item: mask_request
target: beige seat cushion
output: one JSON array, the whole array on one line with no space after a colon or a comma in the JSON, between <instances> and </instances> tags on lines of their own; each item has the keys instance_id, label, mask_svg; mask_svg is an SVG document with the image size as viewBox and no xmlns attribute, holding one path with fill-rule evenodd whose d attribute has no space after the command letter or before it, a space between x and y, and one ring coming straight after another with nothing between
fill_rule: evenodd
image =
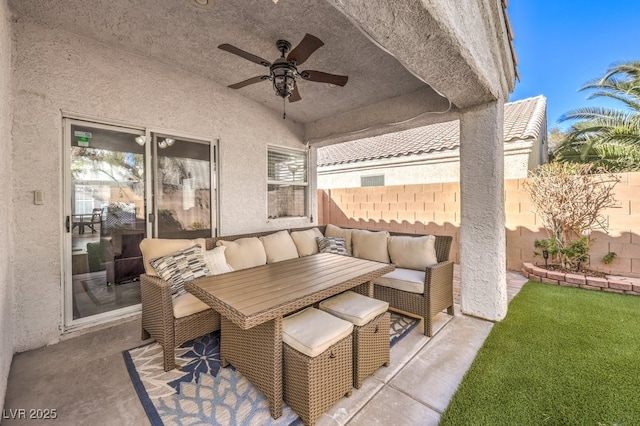
<instances>
[{"instance_id":1,"label":"beige seat cushion","mask_svg":"<svg viewBox=\"0 0 640 426\"><path fill-rule=\"evenodd\" d=\"M424 283L426 272L411 269L397 268L395 270L384 275L374 280L374 283L380 285L408 292L422 294L424 293Z\"/></svg>"},{"instance_id":2,"label":"beige seat cushion","mask_svg":"<svg viewBox=\"0 0 640 426\"><path fill-rule=\"evenodd\" d=\"M436 264L437 260L435 248L435 236L431 235L427 236L416 237L408 236L390 236L388 240L388 249L391 262L397 266L395 267L420 270L424 270L428 266Z\"/></svg>"},{"instance_id":3,"label":"beige seat cushion","mask_svg":"<svg viewBox=\"0 0 640 426\"><path fill-rule=\"evenodd\" d=\"M352 252L354 257L386 263L390 263L387 239L388 241L389 233L385 231L374 232L365 230L354 230L351 235L352 241Z\"/></svg>"},{"instance_id":4,"label":"beige seat cushion","mask_svg":"<svg viewBox=\"0 0 640 426\"><path fill-rule=\"evenodd\" d=\"M293 240L297 249L299 257L315 254L319 252L318 246L316 238L322 238L323 236L322 232L317 228L313 228L307 230L301 231L297 231L291 232L291 237Z\"/></svg>"},{"instance_id":5,"label":"beige seat cushion","mask_svg":"<svg viewBox=\"0 0 640 426\"><path fill-rule=\"evenodd\" d=\"M267 263L274 263L298 257L298 252L294 241L288 231L283 230L264 236L258 237L264 246L266 254Z\"/></svg>"},{"instance_id":6,"label":"beige seat cushion","mask_svg":"<svg viewBox=\"0 0 640 426\"><path fill-rule=\"evenodd\" d=\"M174 297L172 301L173 305L173 316L176 318L182 318L205 310L211 308L191 293L186 293L181 295Z\"/></svg>"},{"instance_id":7,"label":"beige seat cushion","mask_svg":"<svg viewBox=\"0 0 640 426\"><path fill-rule=\"evenodd\" d=\"M348 255L352 255L352 234L353 230L349 229L344 229L329 223L326 227L325 232L325 237L339 237L344 238Z\"/></svg>"},{"instance_id":8,"label":"beige seat cushion","mask_svg":"<svg viewBox=\"0 0 640 426\"><path fill-rule=\"evenodd\" d=\"M145 273L150 276L159 276L157 272L150 264L150 260L172 254L180 250L186 249L198 243L203 251L206 249L206 242L204 238L194 239L168 239L146 238L140 242L140 248L143 258L143 264L145 269Z\"/></svg>"},{"instance_id":9,"label":"beige seat cushion","mask_svg":"<svg viewBox=\"0 0 640 426\"><path fill-rule=\"evenodd\" d=\"M316 357L333 345L351 334L353 329L353 324L349 322L317 309L311 307L283 319L282 327L283 333L283 342L298 351L310 357Z\"/></svg>"},{"instance_id":10,"label":"beige seat cushion","mask_svg":"<svg viewBox=\"0 0 640 426\"><path fill-rule=\"evenodd\" d=\"M228 264L235 270L240 270L262 265L266 264L267 260L265 249L261 241L256 237L241 238L233 241L218 240L216 243L217 246L226 246L225 255Z\"/></svg>"},{"instance_id":11,"label":"beige seat cushion","mask_svg":"<svg viewBox=\"0 0 640 426\"><path fill-rule=\"evenodd\" d=\"M362 327L376 317L388 310L389 303L362 295L351 291L347 291L323 301L319 305L320 309L352 323L356 326Z\"/></svg>"}]
</instances>

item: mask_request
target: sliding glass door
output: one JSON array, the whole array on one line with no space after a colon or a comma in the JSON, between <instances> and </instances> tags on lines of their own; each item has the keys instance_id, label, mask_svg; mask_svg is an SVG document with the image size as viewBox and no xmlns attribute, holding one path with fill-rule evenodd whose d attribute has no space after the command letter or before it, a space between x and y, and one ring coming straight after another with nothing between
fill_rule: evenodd
<instances>
[{"instance_id":1,"label":"sliding glass door","mask_svg":"<svg viewBox=\"0 0 640 426\"><path fill-rule=\"evenodd\" d=\"M67 275L65 314L67 324L108 313L115 310L134 307L140 303L140 286L135 281L143 270L138 244L146 236L145 211L145 148L135 143L135 137L143 135L142 131L65 119L65 134L69 150L69 166L65 225L67 238L65 242L68 250Z\"/></svg>"},{"instance_id":2,"label":"sliding glass door","mask_svg":"<svg viewBox=\"0 0 640 426\"><path fill-rule=\"evenodd\" d=\"M154 156L154 194L154 213L156 220L153 234L160 238L196 238L212 236L212 230L216 228L213 222L215 207L212 177L215 161L215 147L210 143L167 135L154 133L152 137Z\"/></svg>"},{"instance_id":3,"label":"sliding glass door","mask_svg":"<svg viewBox=\"0 0 640 426\"><path fill-rule=\"evenodd\" d=\"M139 277L144 271L139 244L147 236L166 238L195 238L215 235L217 207L214 185L215 144L208 142L144 130L71 119L64 119L66 157L64 222L65 226L65 281L64 304L65 328L104 321L140 310L140 290Z\"/></svg>"}]
</instances>

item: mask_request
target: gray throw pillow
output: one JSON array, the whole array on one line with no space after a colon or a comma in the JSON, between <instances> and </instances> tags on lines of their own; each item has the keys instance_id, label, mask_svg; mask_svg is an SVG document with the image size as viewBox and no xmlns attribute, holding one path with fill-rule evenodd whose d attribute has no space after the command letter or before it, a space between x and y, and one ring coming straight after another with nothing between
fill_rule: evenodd
<instances>
[{"instance_id":1,"label":"gray throw pillow","mask_svg":"<svg viewBox=\"0 0 640 426\"><path fill-rule=\"evenodd\" d=\"M330 253L344 255L348 254L346 247L345 239L341 237L317 237L318 247L319 253Z\"/></svg>"}]
</instances>

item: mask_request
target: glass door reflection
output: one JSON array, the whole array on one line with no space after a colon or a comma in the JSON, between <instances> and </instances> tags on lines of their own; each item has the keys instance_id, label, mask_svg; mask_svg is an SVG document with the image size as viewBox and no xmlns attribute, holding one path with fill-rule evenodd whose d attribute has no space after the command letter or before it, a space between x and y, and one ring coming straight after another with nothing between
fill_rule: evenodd
<instances>
[{"instance_id":1,"label":"glass door reflection","mask_svg":"<svg viewBox=\"0 0 640 426\"><path fill-rule=\"evenodd\" d=\"M156 218L155 235L160 238L195 238L210 237L215 226L212 222L214 215L215 205L212 201L212 158L215 154L214 148L209 142L190 140L169 135L153 134L153 148L156 160L154 166L154 181L156 186L154 200L154 213Z\"/></svg>"},{"instance_id":2,"label":"glass door reflection","mask_svg":"<svg viewBox=\"0 0 640 426\"><path fill-rule=\"evenodd\" d=\"M71 239L71 276L68 291L66 314L67 323L140 304L139 275L144 271L139 243L145 236L145 176L144 171L145 149L135 142L135 137L141 133L134 130L73 120L68 122L67 132L70 138L70 214L67 218L67 229Z\"/></svg>"}]
</instances>

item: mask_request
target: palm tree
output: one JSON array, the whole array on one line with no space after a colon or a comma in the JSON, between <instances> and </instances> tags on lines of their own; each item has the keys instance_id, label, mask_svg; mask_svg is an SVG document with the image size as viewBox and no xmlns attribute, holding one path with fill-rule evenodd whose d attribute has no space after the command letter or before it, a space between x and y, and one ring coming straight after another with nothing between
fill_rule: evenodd
<instances>
[{"instance_id":1,"label":"palm tree","mask_svg":"<svg viewBox=\"0 0 640 426\"><path fill-rule=\"evenodd\" d=\"M640 60L617 64L609 69L602 78L589 82L579 90L596 90L587 99L592 99L601 97L614 99L623 103L626 110L619 110L597 107L589 107L573 110L563 115L559 121L578 120L568 131L564 140L554 154L557 161L594 163L611 171L640 170Z\"/></svg>"}]
</instances>

